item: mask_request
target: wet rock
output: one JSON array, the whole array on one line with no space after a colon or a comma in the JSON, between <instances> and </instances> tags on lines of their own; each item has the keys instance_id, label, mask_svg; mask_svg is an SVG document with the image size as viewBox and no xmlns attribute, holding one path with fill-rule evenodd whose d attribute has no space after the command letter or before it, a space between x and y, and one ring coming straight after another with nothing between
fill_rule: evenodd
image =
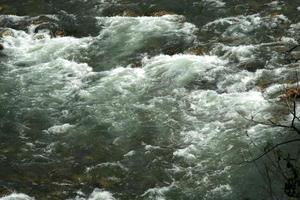
<instances>
[{"instance_id":1,"label":"wet rock","mask_svg":"<svg viewBox=\"0 0 300 200\"><path fill-rule=\"evenodd\" d=\"M181 53L181 49L180 49L176 47L169 47L171 48L167 48L163 49L163 53L167 55L173 55Z\"/></svg>"},{"instance_id":2,"label":"wet rock","mask_svg":"<svg viewBox=\"0 0 300 200\"><path fill-rule=\"evenodd\" d=\"M291 53L291 58L296 61L299 61L300 59L300 51L295 51Z\"/></svg>"},{"instance_id":3,"label":"wet rock","mask_svg":"<svg viewBox=\"0 0 300 200\"><path fill-rule=\"evenodd\" d=\"M266 63L265 62L263 59L251 59L249 60L244 62L240 62L239 67L246 70L250 72L255 72L259 69L263 69Z\"/></svg>"},{"instance_id":4,"label":"wet rock","mask_svg":"<svg viewBox=\"0 0 300 200\"><path fill-rule=\"evenodd\" d=\"M288 178L285 184L284 189L285 194L290 197L299 199L300 195L300 180L297 178L291 177L293 178Z\"/></svg>"},{"instance_id":5,"label":"wet rock","mask_svg":"<svg viewBox=\"0 0 300 200\"><path fill-rule=\"evenodd\" d=\"M3 185L1 185L0 188L0 197L8 195L12 193L14 191L12 190L7 187Z\"/></svg>"},{"instance_id":6,"label":"wet rock","mask_svg":"<svg viewBox=\"0 0 300 200\"><path fill-rule=\"evenodd\" d=\"M46 16L38 16L40 17L36 18L32 21L32 24L36 25L35 29L34 30L35 33L43 33L45 32L50 34L52 38L53 37L62 37L66 36L66 32L65 32L62 24L59 24L59 21L56 20L48 17Z\"/></svg>"},{"instance_id":7,"label":"wet rock","mask_svg":"<svg viewBox=\"0 0 300 200\"><path fill-rule=\"evenodd\" d=\"M158 12L154 12L149 15L154 16L158 16L156 17L167 15L177 15L175 13L167 11L156 11Z\"/></svg>"},{"instance_id":8,"label":"wet rock","mask_svg":"<svg viewBox=\"0 0 300 200\"><path fill-rule=\"evenodd\" d=\"M283 45L279 45L281 46L276 46L272 47L272 51L273 50L279 53L284 53L288 51L288 47L287 47Z\"/></svg>"},{"instance_id":9,"label":"wet rock","mask_svg":"<svg viewBox=\"0 0 300 200\"><path fill-rule=\"evenodd\" d=\"M297 62L293 63L291 63L284 65L288 68L298 68L299 67L299 63ZM297 70L296 69L296 71L297 71Z\"/></svg>"},{"instance_id":10,"label":"wet rock","mask_svg":"<svg viewBox=\"0 0 300 200\"><path fill-rule=\"evenodd\" d=\"M1 4L0 7L0 14L15 14L16 12L14 8L4 4Z\"/></svg>"},{"instance_id":11,"label":"wet rock","mask_svg":"<svg viewBox=\"0 0 300 200\"><path fill-rule=\"evenodd\" d=\"M65 36L81 37L92 36L98 36L99 32L101 31L103 27L101 26L97 26L97 22L96 18L88 16L76 16L76 19L75 17L66 15L68 16L61 16L59 17L58 28L57 30L62 30L65 32Z\"/></svg>"},{"instance_id":12,"label":"wet rock","mask_svg":"<svg viewBox=\"0 0 300 200\"><path fill-rule=\"evenodd\" d=\"M278 17L279 13L275 11L273 11L274 12L271 12L270 16L272 17L270 18L274 18Z\"/></svg>"},{"instance_id":13,"label":"wet rock","mask_svg":"<svg viewBox=\"0 0 300 200\"><path fill-rule=\"evenodd\" d=\"M256 88L260 91L265 91L267 87L269 87L271 85L271 81L266 79L262 79L258 80L256 84L255 83Z\"/></svg>"},{"instance_id":14,"label":"wet rock","mask_svg":"<svg viewBox=\"0 0 300 200\"><path fill-rule=\"evenodd\" d=\"M44 23L48 23L53 21L54 20L46 16L39 16L34 18L31 20L31 22L32 24L37 25Z\"/></svg>"},{"instance_id":15,"label":"wet rock","mask_svg":"<svg viewBox=\"0 0 300 200\"><path fill-rule=\"evenodd\" d=\"M40 40L45 39L45 35L43 34L38 34L34 35L33 39L38 40Z\"/></svg>"},{"instance_id":16,"label":"wet rock","mask_svg":"<svg viewBox=\"0 0 300 200\"><path fill-rule=\"evenodd\" d=\"M192 47L187 50L186 53L194 55L204 55L206 51L204 47L199 46L197 47Z\"/></svg>"},{"instance_id":17,"label":"wet rock","mask_svg":"<svg viewBox=\"0 0 300 200\"><path fill-rule=\"evenodd\" d=\"M14 34L12 30L8 29L4 29L0 31L0 37L14 37Z\"/></svg>"},{"instance_id":18,"label":"wet rock","mask_svg":"<svg viewBox=\"0 0 300 200\"><path fill-rule=\"evenodd\" d=\"M292 87L294 88L289 88L284 91L285 92L278 97L283 100L298 98L300 97L300 87Z\"/></svg>"},{"instance_id":19,"label":"wet rock","mask_svg":"<svg viewBox=\"0 0 300 200\"><path fill-rule=\"evenodd\" d=\"M58 30L54 33L55 37L63 37L67 34L62 30Z\"/></svg>"},{"instance_id":20,"label":"wet rock","mask_svg":"<svg viewBox=\"0 0 300 200\"><path fill-rule=\"evenodd\" d=\"M132 63L129 65L129 67L134 68L138 68L142 67L142 65L141 61L137 61Z\"/></svg>"},{"instance_id":21,"label":"wet rock","mask_svg":"<svg viewBox=\"0 0 300 200\"><path fill-rule=\"evenodd\" d=\"M49 22L45 22L40 24L35 28L34 32L36 33L43 32L49 32L51 36L54 36L54 33L59 29L58 25L54 24L56 23Z\"/></svg>"},{"instance_id":22,"label":"wet rock","mask_svg":"<svg viewBox=\"0 0 300 200\"><path fill-rule=\"evenodd\" d=\"M0 51L4 49L4 47L1 43L0 46Z\"/></svg>"},{"instance_id":23,"label":"wet rock","mask_svg":"<svg viewBox=\"0 0 300 200\"><path fill-rule=\"evenodd\" d=\"M99 182L99 185L104 188L108 188L112 187L113 184L111 180L107 178L101 178Z\"/></svg>"},{"instance_id":24,"label":"wet rock","mask_svg":"<svg viewBox=\"0 0 300 200\"><path fill-rule=\"evenodd\" d=\"M139 16L135 11L129 10L125 10L124 12L123 10L122 16L135 17Z\"/></svg>"},{"instance_id":25,"label":"wet rock","mask_svg":"<svg viewBox=\"0 0 300 200\"><path fill-rule=\"evenodd\" d=\"M1 16L0 17L0 27L6 28L10 28L20 30L24 30L25 32L30 24L30 17L22 17L10 15L3 15Z\"/></svg>"}]
</instances>

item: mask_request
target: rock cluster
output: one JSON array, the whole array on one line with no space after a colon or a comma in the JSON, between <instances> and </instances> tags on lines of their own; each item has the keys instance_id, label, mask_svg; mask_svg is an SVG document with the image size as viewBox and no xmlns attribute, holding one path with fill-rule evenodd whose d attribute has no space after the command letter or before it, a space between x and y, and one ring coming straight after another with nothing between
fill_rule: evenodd
<instances>
[{"instance_id":1,"label":"rock cluster","mask_svg":"<svg viewBox=\"0 0 300 200\"><path fill-rule=\"evenodd\" d=\"M43 36L39 33L48 33L52 37L61 37L66 36L66 33L63 28L58 23L56 19L47 16L29 17L19 17L6 15L2 15L1 17L0 15L0 27L4 27L0 30L0 37L14 36L13 32L10 30L13 29L27 31L28 31L30 24L33 28L34 29L30 31L32 31L36 34L35 37L37 39L42 39Z\"/></svg>"}]
</instances>

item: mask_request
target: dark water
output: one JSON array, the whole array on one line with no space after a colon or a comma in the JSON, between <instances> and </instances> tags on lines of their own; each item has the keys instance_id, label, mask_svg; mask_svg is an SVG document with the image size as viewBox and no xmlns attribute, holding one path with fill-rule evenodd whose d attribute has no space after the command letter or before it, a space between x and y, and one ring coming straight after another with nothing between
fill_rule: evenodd
<instances>
[{"instance_id":1,"label":"dark water","mask_svg":"<svg viewBox=\"0 0 300 200\"><path fill-rule=\"evenodd\" d=\"M275 119L284 123L289 120L288 110L278 97L283 92L283 88L292 86L297 83L296 72L299 67L296 57L287 60L286 51L298 43L300 36L300 2L293 0L279 1L187 0L183 1L157 0L142 1L138 0L23 0L0 0L0 43L5 47L0 53L0 186L1 200L20 199L43 199L108 200L115 199L196 200L271 199L275 196L279 199L288 199L283 190L283 183L276 173L272 175L273 197L269 194L263 164L267 160L261 160L254 164L236 164L261 153L267 142L275 143L293 135L285 130L252 123L241 116L252 117L261 120Z\"/></svg>"}]
</instances>

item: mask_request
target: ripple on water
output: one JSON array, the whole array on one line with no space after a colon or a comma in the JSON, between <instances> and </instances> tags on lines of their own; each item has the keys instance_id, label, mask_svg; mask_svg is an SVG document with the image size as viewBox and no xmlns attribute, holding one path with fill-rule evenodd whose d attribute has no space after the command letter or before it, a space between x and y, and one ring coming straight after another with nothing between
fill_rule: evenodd
<instances>
[{"instance_id":1,"label":"ripple on water","mask_svg":"<svg viewBox=\"0 0 300 200\"><path fill-rule=\"evenodd\" d=\"M237 166L232 162L240 162L247 157L249 149L258 152L257 148L251 147L251 141L263 146L265 141L275 139L282 130L253 124L243 118L254 116L259 119L266 120L272 117L273 105L284 86L294 87L296 83L276 83L289 81L297 67L292 69L283 64L283 54L274 49L297 43L299 25L281 14L256 14L221 17L198 28L182 15L168 15L157 17L94 17L99 35L77 38L68 36L54 38L47 32L34 33L34 27L30 26L23 30L8 29L14 33L1 39L5 47L3 53L8 58L1 69L1 79L0 90L4 86L5 95L0 96L0 101L5 103L4 114L5 122L0 122L0 128L5 127L5 131L16 135L13 141L18 142L18 151L8 147L3 151L5 155L0 162L10 156L25 178L17 182L26 185L25 193L43 199L35 183L42 183L49 195L56 195L68 199L106 200L123 199L223 199L261 198L260 188L252 185L262 181L255 168L251 166ZM227 9L228 1L205 0L198 8ZM200 56L181 53L194 45L207 47L205 54ZM17 199L24 200L35 199L24 194L16 193L1 198L1 200ZM25 17L11 17L14 23L21 22ZM278 120L287 120L279 105L277 108L282 114ZM15 183L15 177L5 176L9 183ZM110 6L107 1L99 1L106 8ZM42 178L34 176L37 169ZM275 3L269 6L275 9L279 6ZM114 1L113 4L122 4L122 1ZM72 15L72 20L77 21L76 15ZM209 40L202 41L205 34ZM100 4L93 7L96 11ZM169 52L176 55L164 55ZM16 85L16 89L11 89L12 85ZM62 20L58 16L55 20ZM18 128L10 128L14 125Z\"/></svg>"}]
</instances>

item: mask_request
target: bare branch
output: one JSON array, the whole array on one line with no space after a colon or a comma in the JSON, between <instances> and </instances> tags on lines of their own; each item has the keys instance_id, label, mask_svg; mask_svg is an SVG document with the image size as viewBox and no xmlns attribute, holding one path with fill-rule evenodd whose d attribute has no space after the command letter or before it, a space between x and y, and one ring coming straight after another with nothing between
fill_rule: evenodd
<instances>
[{"instance_id":1,"label":"bare branch","mask_svg":"<svg viewBox=\"0 0 300 200\"><path fill-rule=\"evenodd\" d=\"M293 51L297 48L300 47L300 45L295 45L295 46L291 48L287 51L285 52L290 53Z\"/></svg>"},{"instance_id":2,"label":"bare branch","mask_svg":"<svg viewBox=\"0 0 300 200\"><path fill-rule=\"evenodd\" d=\"M259 121L255 120L253 116L251 116L251 119L248 118L242 115L241 114L242 118L243 118L254 123L263 125L276 127L289 128L293 128L290 126L281 124L273 122L273 121L269 119L268 121L269 123L261 121Z\"/></svg>"},{"instance_id":3,"label":"bare branch","mask_svg":"<svg viewBox=\"0 0 300 200\"><path fill-rule=\"evenodd\" d=\"M270 152L279 147L283 145L290 144L288 143L300 142L300 138L298 139L294 139L290 140L280 143L277 144L273 146L267 150L262 154L251 160L246 160L240 163L241 164L248 163L252 163L258 160L263 157Z\"/></svg>"}]
</instances>

